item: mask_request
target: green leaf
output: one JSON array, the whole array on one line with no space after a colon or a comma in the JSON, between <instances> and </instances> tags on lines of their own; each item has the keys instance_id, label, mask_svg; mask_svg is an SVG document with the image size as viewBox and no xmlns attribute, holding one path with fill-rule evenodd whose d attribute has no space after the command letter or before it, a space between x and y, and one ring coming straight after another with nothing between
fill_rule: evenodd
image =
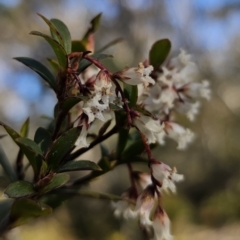
<instances>
[{"instance_id":1,"label":"green leaf","mask_svg":"<svg viewBox=\"0 0 240 240\"><path fill-rule=\"evenodd\" d=\"M11 210L11 208L14 202L14 199L3 199L5 200L0 200L0 233L1 235L9 229L10 218L9 218Z\"/></svg>"},{"instance_id":2,"label":"green leaf","mask_svg":"<svg viewBox=\"0 0 240 240\"><path fill-rule=\"evenodd\" d=\"M72 52L85 52L87 50L84 43L82 41L78 40L73 40L72 43Z\"/></svg>"},{"instance_id":3,"label":"green leaf","mask_svg":"<svg viewBox=\"0 0 240 240\"><path fill-rule=\"evenodd\" d=\"M36 131L35 133L34 140L38 145L44 154L45 153L46 153L48 149L51 145L52 141L50 133L45 129L41 127L39 127Z\"/></svg>"},{"instance_id":4,"label":"green leaf","mask_svg":"<svg viewBox=\"0 0 240 240\"><path fill-rule=\"evenodd\" d=\"M50 21L53 23L61 37L63 41L63 44L64 48L69 55L71 52L72 47L71 44L71 36L69 30L65 24L61 21L57 19L51 19ZM53 38L55 34L54 31L51 30L51 31Z\"/></svg>"},{"instance_id":5,"label":"green leaf","mask_svg":"<svg viewBox=\"0 0 240 240\"><path fill-rule=\"evenodd\" d=\"M65 70L67 67L67 54L65 50L57 41L53 39L49 36L40 32L37 31L33 31L29 33L32 35L34 35L42 37L49 43L56 55L58 60L59 64L61 70Z\"/></svg>"},{"instance_id":6,"label":"green leaf","mask_svg":"<svg viewBox=\"0 0 240 240\"><path fill-rule=\"evenodd\" d=\"M15 140L18 145L23 152L26 156L33 168L35 175L39 175L38 174L40 171L42 163L42 158L43 158L41 149L39 147L35 142L30 139L26 138L22 138L20 137Z\"/></svg>"},{"instance_id":7,"label":"green leaf","mask_svg":"<svg viewBox=\"0 0 240 240\"><path fill-rule=\"evenodd\" d=\"M48 155L48 159L47 161L49 165L53 170L57 169L62 160L69 151L74 145L80 134L81 130L80 126L69 130L62 134L55 142Z\"/></svg>"},{"instance_id":8,"label":"green leaf","mask_svg":"<svg viewBox=\"0 0 240 240\"><path fill-rule=\"evenodd\" d=\"M23 137L27 137L28 136L29 128L29 121L30 123L29 118L27 118L27 119L22 126L20 130L20 136Z\"/></svg>"},{"instance_id":9,"label":"green leaf","mask_svg":"<svg viewBox=\"0 0 240 240\"><path fill-rule=\"evenodd\" d=\"M65 164L59 168L57 172L64 172L73 171L86 170L101 171L101 168L95 163L91 161L85 160L80 160L78 161L70 161Z\"/></svg>"},{"instance_id":10,"label":"green leaf","mask_svg":"<svg viewBox=\"0 0 240 240\"><path fill-rule=\"evenodd\" d=\"M41 152L41 151L37 145L31 140L22 140L21 136L14 130L12 128L1 122L0 121L0 125L2 125L10 136L14 141L20 148L26 156L28 159L33 168L33 169L36 176L39 172L41 167L42 161L41 159L42 157L43 156L39 157L38 156ZM31 143L28 142L30 141ZM17 141L18 140L20 141Z\"/></svg>"},{"instance_id":11,"label":"green leaf","mask_svg":"<svg viewBox=\"0 0 240 240\"><path fill-rule=\"evenodd\" d=\"M110 125L112 121L111 119L109 120L103 124L101 128L99 129L98 136L102 136L106 131Z\"/></svg>"},{"instance_id":12,"label":"green leaf","mask_svg":"<svg viewBox=\"0 0 240 240\"><path fill-rule=\"evenodd\" d=\"M83 72L83 71L91 65L92 65L92 63L85 59L82 59L80 62L78 70L79 73ZM94 53L96 54L92 54L91 57L94 59L99 60L110 57L114 57L111 55L99 53Z\"/></svg>"},{"instance_id":13,"label":"green leaf","mask_svg":"<svg viewBox=\"0 0 240 240\"><path fill-rule=\"evenodd\" d=\"M124 83L124 89L125 95L127 95L128 100L129 98L129 105L131 108L135 106L136 106L137 101L138 97L138 87L136 86L132 86Z\"/></svg>"},{"instance_id":14,"label":"green leaf","mask_svg":"<svg viewBox=\"0 0 240 240\"><path fill-rule=\"evenodd\" d=\"M59 70L59 64L56 60L49 58L47 58L48 61L51 66L53 71L54 71L55 74L57 74Z\"/></svg>"},{"instance_id":15,"label":"green leaf","mask_svg":"<svg viewBox=\"0 0 240 240\"><path fill-rule=\"evenodd\" d=\"M56 40L64 49L64 46L63 39L61 35L54 24L52 22L42 15L38 13L38 14L45 22L49 27L50 29L51 34L54 40Z\"/></svg>"},{"instance_id":16,"label":"green leaf","mask_svg":"<svg viewBox=\"0 0 240 240\"><path fill-rule=\"evenodd\" d=\"M15 172L10 164L10 163L0 143L0 164L1 164L5 174L7 175L11 182L13 182L17 180L18 179L16 174Z\"/></svg>"},{"instance_id":17,"label":"green leaf","mask_svg":"<svg viewBox=\"0 0 240 240\"><path fill-rule=\"evenodd\" d=\"M54 189L58 188L62 186L66 183L67 183L70 177L68 174L62 173L60 174L56 174L52 179L50 183L42 190L44 193L52 191Z\"/></svg>"},{"instance_id":18,"label":"green leaf","mask_svg":"<svg viewBox=\"0 0 240 240\"><path fill-rule=\"evenodd\" d=\"M154 43L150 51L149 55L150 65L151 65L155 68L153 69L158 69L166 59L171 49L171 42L167 39L163 39Z\"/></svg>"},{"instance_id":19,"label":"green leaf","mask_svg":"<svg viewBox=\"0 0 240 240\"><path fill-rule=\"evenodd\" d=\"M42 156L43 152L42 151L36 143L32 140L28 138L20 137L21 138L17 138L16 140L17 144L18 142L20 146L23 146L27 148L33 152L35 152L37 154Z\"/></svg>"},{"instance_id":20,"label":"green leaf","mask_svg":"<svg viewBox=\"0 0 240 240\"><path fill-rule=\"evenodd\" d=\"M142 153L145 149L144 143L143 143L142 139L135 141L124 150L122 154L122 159L129 158L129 157L133 157Z\"/></svg>"},{"instance_id":21,"label":"green leaf","mask_svg":"<svg viewBox=\"0 0 240 240\"><path fill-rule=\"evenodd\" d=\"M101 17L102 14L101 13L99 14L92 19L90 23L91 23L91 25L89 29L87 31L83 38L83 41L87 41L89 36L90 35L97 31L98 27L99 29Z\"/></svg>"},{"instance_id":22,"label":"green leaf","mask_svg":"<svg viewBox=\"0 0 240 240\"><path fill-rule=\"evenodd\" d=\"M109 106L112 111L123 111L123 108L120 107L114 104L110 103Z\"/></svg>"},{"instance_id":23,"label":"green leaf","mask_svg":"<svg viewBox=\"0 0 240 240\"><path fill-rule=\"evenodd\" d=\"M129 130L127 129L121 129L123 130L119 131L118 138L117 149L116 154L117 152L117 158L121 158L121 156L123 152L124 148L125 149L129 136Z\"/></svg>"},{"instance_id":24,"label":"green leaf","mask_svg":"<svg viewBox=\"0 0 240 240\"><path fill-rule=\"evenodd\" d=\"M12 206L11 212L10 215L11 222L13 222L11 226L12 228L23 224L27 222L28 220L32 218L36 218L42 216L46 216L52 213L52 211L51 207L48 206L40 203L36 201L30 199L22 198L23 199L18 199Z\"/></svg>"},{"instance_id":25,"label":"green leaf","mask_svg":"<svg viewBox=\"0 0 240 240\"><path fill-rule=\"evenodd\" d=\"M155 117L153 114L142 107L138 105L137 105L132 108L137 111L139 111L137 112L144 114L142 115L148 116L154 119L156 119L156 115Z\"/></svg>"},{"instance_id":26,"label":"green leaf","mask_svg":"<svg viewBox=\"0 0 240 240\"><path fill-rule=\"evenodd\" d=\"M89 98L85 96L80 96L76 97L72 97L65 99L63 104L62 109L65 112L67 112L78 103L81 101L87 101Z\"/></svg>"},{"instance_id":27,"label":"green leaf","mask_svg":"<svg viewBox=\"0 0 240 240\"><path fill-rule=\"evenodd\" d=\"M7 125L0 121L0 125L2 125L5 129L6 131L14 141L21 136L13 129Z\"/></svg>"},{"instance_id":28,"label":"green leaf","mask_svg":"<svg viewBox=\"0 0 240 240\"><path fill-rule=\"evenodd\" d=\"M30 68L42 77L49 85L56 93L57 87L57 86L55 78L52 74L47 67L46 67L41 63L34 59L25 57L18 57L14 59L22 63Z\"/></svg>"},{"instance_id":29,"label":"green leaf","mask_svg":"<svg viewBox=\"0 0 240 240\"><path fill-rule=\"evenodd\" d=\"M32 195L36 194L36 192L32 183L25 181L17 181L13 183L12 183L8 186L4 192L8 197L12 198L16 198L32 196Z\"/></svg>"}]
</instances>

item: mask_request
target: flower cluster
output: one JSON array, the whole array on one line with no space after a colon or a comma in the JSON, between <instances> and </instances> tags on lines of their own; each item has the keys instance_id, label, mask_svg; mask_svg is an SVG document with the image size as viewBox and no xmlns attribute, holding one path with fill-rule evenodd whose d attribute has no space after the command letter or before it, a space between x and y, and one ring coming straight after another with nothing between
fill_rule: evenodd
<instances>
[{"instance_id":1,"label":"flower cluster","mask_svg":"<svg viewBox=\"0 0 240 240\"><path fill-rule=\"evenodd\" d=\"M159 161L152 159L150 162L150 166L151 174L149 174L138 172L133 172L132 175L138 187L134 191L133 187L129 188L122 196L123 200L118 202L114 204L115 210L115 216L122 216L126 219L135 218L139 218L141 226L144 228L153 228L154 232L154 239L159 240L164 239L168 240L172 239L170 232L170 221L166 213L161 204L162 191L170 191L174 193L176 192L176 188L175 183L183 180L183 175L177 174L175 167L172 169L167 165ZM134 205L134 201L135 203L135 208Z\"/></svg>"},{"instance_id":2,"label":"flower cluster","mask_svg":"<svg viewBox=\"0 0 240 240\"><path fill-rule=\"evenodd\" d=\"M128 127L132 127L139 131L145 146L148 157L150 170L150 174L135 172L129 166L132 185L122 195L122 200L114 204L115 211L114 214L118 217L122 216L127 219L132 218L138 218L142 227L148 229L154 229L154 240L172 239L170 232L170 221L166 213L161 204L162 192L176 192L175 182L183 181L183 175L178 174L175 168L171 168L165 164L152 158L150 144L155 143L164 144L166 136L178 142L178 149L185 149L190 142L192 142L194 135L192 131L173 121L174 113L178 113L185 114L189 120L193 121L199 109L200 103L195 100L201 97L209 100L210 94L209 83L205 80L201 82L194 81L197 77L197 67L191 60L191 56L181 49L179 56L173 59L159 69L155 69L150 65L145 65L141 63L135 68L127 68L121 71L115 73L111 73L99 63L96 64L100 70L89 75L88 69L79 76L82 84L86 86L89 90L86 101L81 106L81 112L78 125L82 126L81 134L78 141L85 147L89 145L87 141L88 130L97 119L104 122L112 118L112 105L116 106L127 114ZM132 108L129 107L129 99L126 97L120 82L137 87L138 92L136 106Z\"/></svg>"}]
</instances>

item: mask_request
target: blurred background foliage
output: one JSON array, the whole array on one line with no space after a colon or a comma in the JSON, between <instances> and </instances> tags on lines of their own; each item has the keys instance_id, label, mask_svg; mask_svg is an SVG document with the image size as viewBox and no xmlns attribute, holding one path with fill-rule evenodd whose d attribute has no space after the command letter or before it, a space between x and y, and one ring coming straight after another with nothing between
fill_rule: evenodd
<instances>
[{"instance_id":1,"label":"blurred background foliage","mask_svg":"<svg viewBox=\"0 0 240 240\"><path fill-rule=\"evenodd\" d=\"M178 186L178 195L164 196L164 204L173 222L173 231L177 240L186 239L202 239L239 239L240 227L240 113L240 0L118 0L84 0L78 1L50 0L0 0L0 119L17 129L29 115L33 132L39 125L45 126L49 121L41 116L52 116L52 110L56 100L52 92L44 86L38 76L11 58L22 56L35 58L41 61L53 54L42 39L27 35L32 30L47 31L46 24L36 15L37 11L48 18L59 18L69 27L73 38L77 39L81 37L89 25L89 21L99 12L103 12L101 27L96 36L96 47L99 48L115 38L123 37L124 41L106 51L116 57L110 62L106 62L112 70L135 65L140 61L144 61L153 42L161 38L169 38L172 42L172 56L177 54L182 47L192 54L201 71L202 77L210 80L213 93L211 101L203 103L201 113L194 123L190 123L184 118L179 117L179 121L195 131L197 136L194 143L185 151L177 151L174 142L167 142L167 146L157 148L154 152L154 156L172 166L176 166L179 172L185 175L185 181ZM135 221L120 221L113 217L111 205L108 201L90 199L82 197L76 197L57 210L52 217L40 220L14 230L8 235L6 239L64 239L111 240L142 239L141 232ZM103 192L109 192L120 195L129 185L126 168L122 166L91 183L91 188ZM14 160L17 150L9 138L6 137L0 140L10 159ZM84 159L95 160L96 155L88 153ZM134 169L147 170L145 166L135 165ZM1 192L6 184L0 179ZM110 140L106 145L113 147ZM0 136L4 130L0 129Z\"/></svg>"}]
</instances>

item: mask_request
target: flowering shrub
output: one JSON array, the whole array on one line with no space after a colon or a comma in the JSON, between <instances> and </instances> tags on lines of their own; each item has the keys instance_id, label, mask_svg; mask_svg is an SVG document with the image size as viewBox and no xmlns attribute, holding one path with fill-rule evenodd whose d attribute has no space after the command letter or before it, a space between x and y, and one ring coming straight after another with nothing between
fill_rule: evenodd
<instances>
[{"instance_id":1,"label":"flowering shrub","mask_svg":"<svg viewBox=\"0 0 240 240\"><path fill-rule=\"evenodd\" d=\"M132 218L137 218L142 228L150 238L171 240L170 221L161 203L163 191L176 193L175 183L183 180L183 175L177 173L176 167L172 168L152 156L152 149L158 144L164 145L166 138L170 138L177 142L177 149L184 149L195 139L192 131L182 126L173 119L176 114L184 114L189 120L193 121L199 110L200 104L196 99L203 98L210 99L209 83L205 80L196 82L198 70L190 55L181 49L179 56L167 61L171 46L169 39L163 39L154 43L150 51L148 59L134 67L126 68L116 72L111 72L99 61L110 56L94 49L94 32L98 29L100 14L91 21L91 25L82 39L72 41L69 31L65 24L57 19L49 20L39 14L49 27L51 36L35 31L30 34L44 38L50 45L55 53L57 59L48 59L52 67L52 71L36 60L30 58L20 57L14 58L40 75L55 93L57 98L57 103L54 110L54 118L47 128L38 127L33 140L27 138L29 126L29 118L23 125L19 133L4 123L0 123L20 149L16 161L16 168L12 169L2 149L1 152L1 163L11 183L7 186L4 195L6 199L1 201L0 207L5 209L1 222L1 233L24 223L30 218L48 215L56 205L77 194L82 185L112 170L120 164L124 164L128 167L131 185L120 197L108 194L87 192L81 193L86 195L109 199L113 201L114 213L117 217ZM76 159L96 145L100 146L102 155L101 159L96 163L89 161ZM24 181L23 160L24 154L28 160L34 176L32 182ZM102 142L117 133L118 139L115 151L111 152ZM149 166L149 173L133 171L132 164L136 162L142 162ZM88 175L73 181L66 172L90 170ZM53 204L52 197L59 203Z\"/></svg>"}]
</instances>

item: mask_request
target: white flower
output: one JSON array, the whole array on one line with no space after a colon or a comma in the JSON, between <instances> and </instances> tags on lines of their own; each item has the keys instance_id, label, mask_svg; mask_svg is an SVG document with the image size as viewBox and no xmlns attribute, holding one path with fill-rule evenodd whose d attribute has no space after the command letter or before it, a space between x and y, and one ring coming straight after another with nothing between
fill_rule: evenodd
<instances>
[{"instance_id":1,"label":"white flower","mask_svg":"<svg viewBox=\"0 0 240 240\"><path fill-rule=\"evenodd\" d=\"M180 174L177 174L177 172L176 168L171 169L169 166L161 162L157 161L152 161L151 164L151 168L153 176L159 183L160 185L160 190L164 190L166 191L171 190L174 194L176 191L176 187L174 182L178 182L183 180L184 178L184 176Z\"/></svg>"},{"instance_id":2,"label":"white flower","mask_svg":"<svg viewBox=\"0 0 240 240\"><path fill-rule=\"evenodd\" d=\"M134 198L133 190L134 189L130 188L128 190L124 192L121 196L123 199L126 199L126 202L125 200L121 200L116 202L112 202L112 206L115 208L114 215L114 216L118 218L123 216L125 219L129 219L134 218L138 215L137 214L134 210L134 204L129 201L135 202L136 200L135 196Z\"/></svg>"},{"instance_id":3,"label":"white flower","mask_svg":"<svg viewBox=\"0 0 240 240\"><path fill-rule=\"evenodd\" d=\"M173 238L173 237L170 232L170 221L165 211L160 207L158 207L155 214L153 222L154 237L153 240L172 240Z\"/></svg>"},{"instance_id":4,"label":"white flower","mask_svg":"<svg viewBox=\"0 0 240 240\"><path fill-rule=\"evenodd\" d=\"M102 113L104 110L108 109L108 105L107 104L103 104L99 103L100 98L101 100L101 96L100 94L96 94L93 98L89 100L85 103L84 104L82 109L84 113L88 116L88 124L92 123L95 119L96 118L102 121L105 121L105 119Z\"/></svg>"},{"instance_id":5,"label":"white flower","mask_svg":"<svg viewBox=\"0 0 240 240\"><path fill-rule=\"evenodd\" d=\"M151 175L149 173L134 171L134 174L133 175L138 187L139 192L143 191L147 186L152 184Z\"/></svg>"},{"instance_id":6,"label":"white flower","mask_svg":"<svg viewBox=\"0 0 240 240\"><path fill-rule=\"evenodd\" d=\"M84 125L83 123L82 128L82 129L79 137L76 142L76 145L82 145L84 147L88 147L89 145L89 143L87 143L87 135L88 131L85 123Z\"/></svg>"},{"instance_id":7,"label":"white flower","mask_svg":"<svg viewBox=\"0 0 240 240\"><path fill-rule=\"evenodd\" d=\"M194 121L195 120L195 116L198 114L200 105L200 102L191 103L186 101L182 102L178 102L176 106L176 110L181 113L184 114L188 115L187 116L190 121Z\"/></svg>"},{"instance_id":8,"label":"white flower","mask_svg":"<svg viewBox=\"0 0 240 240\"><path fill-rule=\"evenodd\" d=\"M148 185L139 196L137 200L135 211L136 211L140 219L140 223L147 226L152 225L151 216L153 210L156 202L155 193L155 189L153 185Z\"/></svg>"},{"instance_id":9,"label":"white flower","mask_svg":"<svg viewBox=\"0 0 240 240\"><path fill-rule=\"evenodd\" d=\"M140 117L136 117L133 121L135 125L144 135L147 139L147 142L148 144L157 142L156 141L156 134L161 133L159 132L163 131L163 126L161 126L159 120L155 120L148 116L146 116L142 114L140 114Z\"/></svg>"},{"instance_id":10,"label":"white flower","mask_svg":"<svg viewBox=\"0 0 240 240\"><path fill-rule=\"evenodd\" d=\"M101 96L100 100L105 104L109 104L109 96L112 95L111 90L112 85L111 80L109 76L104 70L100 71L96 78L94 88L95 88L95 92L96 94L100 94Z\"/></svg>"},{"instance_id":11,"label":"white flower","mask_svg":"<svg viewBox=\"0 0 240 240\"><path fill-rule=\"evenodd\" d=\"M165 122L165 127L164 129L166 133L166 135L174 140L178 143L178 149L182 150L186 148L188 144L192 142L194 138L194 133L188 129L183 128L183 127L176 123L172 122Z\"/></svg>"},{"instance_id":12,"label":"white flower","mask_svg":"<svg viewBox=\"0 0 240 240\"><path fill-rule=\"evenodd\" d=\"M200 97L204 98L208 100L210 100L211 94L211 90L209 88L210 83L206 80L205 80L200 83L201 82L195 82L185 85L183 89L184 89L184 94L186 94L186 96L193 98Z\"/></svg>"},{"instance_id":13,"label":"white flower","mask_svg":"<svg viewBox=\"0 0 240 240\"><path fill-rule=\"evenodd\" d=\"M139 63L138 68L128 68L119 73L119 74L121 77L127 84L132 85L137 85L143 83L147 85L148 83L155 84L155 81L149 76L152 71L153 71L153 67L151 65L145 68L143 64L141 63Z\"/></svg>"}]
</instances>

